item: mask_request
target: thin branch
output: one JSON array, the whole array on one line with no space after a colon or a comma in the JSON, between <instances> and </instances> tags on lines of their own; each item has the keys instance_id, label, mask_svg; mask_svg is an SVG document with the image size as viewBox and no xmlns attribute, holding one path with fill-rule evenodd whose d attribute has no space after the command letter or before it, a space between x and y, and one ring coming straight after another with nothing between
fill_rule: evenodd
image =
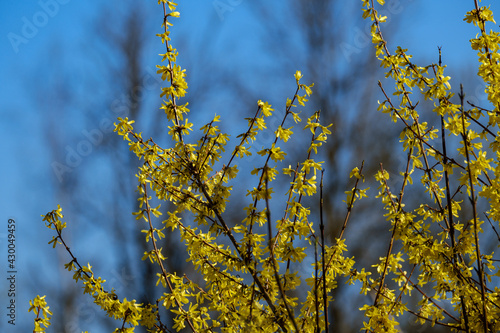
<instances>
[{"instance_id":1,"label":"thin branch","mask_svg":"<svg viewBox=\"0 0 500 333\"><path fill-rule=\"evenodd\" d=\"M374 306L376 306L384 284L385 279L387 272L387 268L389 260L392 250L394 242L396 230L397 230L397 224L399 220L396 216L395 220L391 237L385 260L382 274L376 296L374 302ZM396 208L396 206L391 197L391 194L388 186L384 178L385 187L388 197L391 201L393 208L396 212L400 210L400 206ZM384 172L383 168L382 163L380 164L382 172Z\"/></svg>"},{"instance_id":2,"label":"thin branch","mask_svg":"<svg viewBox=\"0 0 500 333\"><path fill-rule=\"evenodd\" d=\"M474 229L474 234L479 278L481 289L482 308L483 314L483 328L484 332L488 332L488 326L486 305L485 292L485 279L483 269L479 244L478 231L478 226L476 206L476 201L474 189L474 184L470 164L469 151L469 147L470 143L468 140L468 133L465 126L464 105L464 98L463 87L461 83L460 88L460 94L462 117L462 123L463 131L462 136L464 143L464 148L466 156L468 177L469 178L470 194L470 199L472 206L473 211Z\"/></svg>"},{"instance_id":3,"label":"thin branch","mask_svg":"<svg viewBox=\"0 0 500 333\"><path fill-rule=\"evenodd\" d=\"M352 195L351 200L348 204L346 215L340 232L338 238L342 239L345 230L351 213L355 198L355 194L358 189L359 178L356 178L356 180ZM363 159L359 172L360 176L361 175L364 165L364 161Z\"/></svg>"},{"instance_id":4,"label":"thin branch","mask_svg":"<svg viewBox=\"0 0 500 333\"><path fill-rule=\"evenodd\" d=\"M268 245L270 253L272 266L273 266L275 278L280 292L280 294L290 319L291 320L296 332L299 332L295 317L288 303L283 287L281 283L280 277L277 266L274 251L274 247L272 233L271 216L269 203L268 182L268 171L266 167L265 171L266 202L266 213L268 229ZM286 333L286 327L283 327Z\"/></svg>"},{"instance_id":5,"label":"thin branch","mask_svg":"<svg viewBox=\"0 0 500 333\"><path fill-rule=\"evenodd\" d=\"M328 318L328 304L327 300L326 277L326 268L325 261L326 257L325 250L324 229L323 208L323 178L324 170L321 170L320 194L320 227L321 235L322 257L322 269L323 273L322 277L323 289L323 301L325 321L325 333L328 332L329 321Z\"/></svg>"},{"instance_id":6,"label":"thin branch","mask_svg":"<svg viewBox=\"0 0 500 333\"><path fill-rule=\"evenodd\" d=\"M143 184L145 202L149 228L151 234L151 238L157 262L160 268L162 276L163 276L168 287L171 293L175 290L174 289L171 284L166 271L163 265L163 261L161 260L159 252L154 235L154 230L150 214L150 207L147 192L147 185ZM192 323L186 316L186 321L193 332L197 332ZM183 312L185 312L179 300L176 297L175 300L179 309Z\"/></svg>"}]
</instances>

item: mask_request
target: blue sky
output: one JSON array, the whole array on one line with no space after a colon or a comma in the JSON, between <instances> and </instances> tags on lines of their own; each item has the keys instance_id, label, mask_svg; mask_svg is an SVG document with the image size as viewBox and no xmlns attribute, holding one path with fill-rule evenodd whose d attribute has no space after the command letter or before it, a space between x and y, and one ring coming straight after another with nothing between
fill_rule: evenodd
<instances>
[{"instance_id":1,"label":"blue sky","mask_svg":"<svg viewBox=\"0 0 500 333\"><path fill-rule=\"evenodd\" d=\"M103 6L102 2L94 0L82 1L69 0L23 1L5 0L0 3L0 63L4 65L0 71L0 130L3 136L0 146L2 161L0 168L2 187L0 194L0 278L5 275L6 236L7 220L14 217L18 226L17 241L19 274L22 281L36 274L46 274L55 268L51 266L56 262L38 256L46 256L51 250L47 243L51 235L43 226L40 215L57 206L52 185L54 176L51 169L41 124L44 116L39 110L36 100L36 87L32 82L44 82L44 75L52 68L39 68L47 62L40 62L50 54L50 48L58 44L69 58L67 65L78 71L78 63L88 61L85 54L78 53L80 43L87 37L89 25ZM402 1L397 2L387 16L401 19L405 27L399 27L390 42L392 51L398 45L408 49L416 61L437 61L437 45L442 46L443 60L451 70L477 72L477 62L474 52L470 50L468 40L474 37L478 29L462 21L466 11L473 8L473 1L442 0ZM217 32L213 42L221 54L228 65L251 75L253 66L272 63L272 59L264 53L254 52L259 43L258 36L264 33L249 8L251 1L243 0L225 12L216 12L216 1L180 2L181 19L176 23L174 33L187 39L194 51L201 44L205 29L209 27ZM33 297L33 290L20 286L18 321L31 320L32 316L26 314L27 300ZM364 44L360 31L352 31L352 37L344 42L357 48L362 52L372 52L371 43ZM6 328L4 310L5 292L0 288L0 328ZM34 271L30 263L44 259L49 263L45 272ZM271 5L277 16L285 11L286 1L280 0ZM491 1L482 2L487 5L492 2L492 10L500 13L500 3ZM158 6L155 1L141 2L149 6ZM183 44L173 34L173 44ZM198 49L199 55L204 55L204 50ZM151 50L158 50L157 46L151 45ZM161 21L161 14L155 20Z\"/></svg>"}]
</instances>

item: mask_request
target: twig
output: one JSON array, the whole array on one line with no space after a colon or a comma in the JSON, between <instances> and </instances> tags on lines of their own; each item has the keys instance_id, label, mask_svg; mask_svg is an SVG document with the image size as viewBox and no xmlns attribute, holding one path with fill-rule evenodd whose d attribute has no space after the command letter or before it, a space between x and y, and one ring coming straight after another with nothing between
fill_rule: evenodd
<instances>
[{"instance_id":1,"label":"twig","mask_svg":"<svg viewBox=\"0 0 500 333\"><path fill-rule=\"evenodd\" d=\"M462 137L464 141L464 148L466 156L467 164L467 169L470 187L470 199L472 206L473 211L474 229L474 234L479 278L481 289L482 308L483 314L483 328L484 332L488 332L488 326L486 305L485 292L485 287L484 274L482 265L481 254L479 245L478 232L478 227L476 207L476 201L472 174L470 166L469 149L468 133L466 132L464 110L464 98L463 87L461 83L460 88L460 92L459 96L461 101L462 121L463 130Z\"/></svg>"},{"instance_id":2,"label":"twig","mask_svg":"<svg viewBox=\"0 0 500 333\"><path fill-rule=\"evenodd\" d=\"M321 170L320 194L320 228L321 234L322 256L322 266L323 274L322 278L323 288L323 296L325 323L325 333L328 332L329 321L328 318L328 304L327 300L326 277L326 268L325 261L326 257L325 252L324 227L323 210L323 178L324 170Z\"/></svg>"},{"instance_id":3,"label":"twig","mask_svg":"<svg viewBox=\"0 0 500 333\"><path fill-rule=\"evenodd\" d=\"M279 290L289 317L294 327L296 332L298 333L299 331L297 324L295 320L295 317L288 303L283 287L281 283L279 274L276 263L276 259L274 253L274 247L272 233L271 216L269 202L269 195L266 195L266 213L268 228L268 245L271 257L271 260L274 271L276 282L279 288ZM266 193L268 190L268 176L267 172L268 172L267 168L262 172L265 172L265 181ZM286 327L282 328L286 331Z\"/></svg>"}]
</instances>

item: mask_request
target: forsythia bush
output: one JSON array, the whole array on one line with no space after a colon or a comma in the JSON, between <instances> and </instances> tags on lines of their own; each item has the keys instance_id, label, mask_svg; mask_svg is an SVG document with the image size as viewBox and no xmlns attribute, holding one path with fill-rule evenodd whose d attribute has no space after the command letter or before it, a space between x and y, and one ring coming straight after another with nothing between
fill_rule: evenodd
<instances>
[{"instance_id":1,"label":"forsythia bush","mask_svg":"<svg viewBox=\"0 0 500 333\"><path fill-rule=\"evenodd\" d=\"M119 118L115 129L142 162L137 174L141 209L134 215L145 221L143 233L151 248L142 257L159 268L156 284L164 293L155 303L141 304L120 297L92 272L91 265L81 265L64 241L61 207L47 214L43 220L56 234L50 243L63 245L72 257L66 267L84 287L84 291L110 316L122 322L115 332L133 332L136 326L146 327L151 332L165 332L187 328L195 332L326 332L336 324L328 321L328 306L333 300L329 295L341 277L361 288L360 293L374 292L374 301L361 307L366 320L360 327L368 332L397 332L401 315L410 313L421 324L443 325L454 331L479 332L500 332L499 258L493 253L485 253L480 245L493 241L499 246L500 236L493 237L500 220L500 131L500 76L499 33L485 29L487 22L495 22L490 8L475 6L464 19L478 27L478 34L470 43L477 52L480 64L478 74L485 82L490 108L467 104L462 88L458 95L459 104L452 103L453 94L442 63L420 66L413 64L407 50L399 47L392 51L382 34L383 17L378 13L373 0L363 0L363 17L372 21L372 37L377 57L396 86L391 97L379 81L384 98L378 109L404 125L400 138L408 162L401 172L402 181L398 188L389 187L389 174L382 166L374 178L380 183L378 195L385 208L391 234L386 256L371 268L355 268L354 258L344 256L347 250L343 234L355 200L366 196L367 189L358 188L359 180L363 181L362 166L350 172L356 184L347 194L345 222L340 235L330 244L324 243L322 209L317 214L319 221L312 221L311 208L304 205L305 198L322 191L323 164L314 158L330 133L329 126L321 125L319 112L310 113L303 127L310 132L311 139L304 159L295 166L284 166L285 152L279 147L293 135L291 123L302 123L302 118L293 108L307 102L313 86L301 83L301 71L295 72L296 90L286 102L286 110L280 126L274 129L275 142L257 152L266 162L252 170L256 185L246 193L249 200L243 221L227 221L225 213L238 172L237 162L251 155L250 148L275 110L266 102L258 101L254 117L247 118L248 128L230 147L229 136L218 129L219 115L201 128L202 136L197 141L189 140L194 125L188 121L188 105L180 102L188 87L183 69L176 63L178 53L170 43L170 19L179 17L175 2L159 0L165 12L161 40L167 47L158 70L166 84L160 95L165 99L161 108L170 122L169 133L173 141L172 147L164 148L134 131L133 120ZM203 284L167 271L159 242L167 232L180 232L192 265L203 277ZM273 192L272 183L280 177L290 177L285 209L279 217L271 216L270 201ZM48 327L51 313L43 297L36 297L30 305L36 314L35 332ZM404 197L413 187L425 189L430 198L413 209L405 208ZM419 101L411 94L420 91L425 101L431 101L434 112L426 122L419 115ZM291 262L301 262L312 253L310 276L304 277L289 268ZM159 200L174 203L167 216L160 220L160 207L151 206L152 194ZM161 307L170 312L174 325L168 328L159 313ZM460 146L454 150L446 140L452 136L460 138ZM225 149L232 149L227 160L221 161ZM418 299L417 307L408 305L409 298ZM298 293L306 288L300 284L307 284L307 293Z\"/></svg>"}]
</instances>

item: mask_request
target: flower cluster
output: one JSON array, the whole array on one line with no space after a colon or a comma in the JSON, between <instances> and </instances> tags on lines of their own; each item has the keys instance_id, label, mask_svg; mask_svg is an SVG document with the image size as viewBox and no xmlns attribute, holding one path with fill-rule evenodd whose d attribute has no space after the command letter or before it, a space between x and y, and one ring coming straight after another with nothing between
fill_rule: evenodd
<instances>
[{"instance_id":1,"label":"flower cluster","mask_svg":"<svg viewBox=\"0 0 500 333\"><path fill-rule=\"evenodd\" d=\"M499 100L498 61L499 40L497 32L486 33L485 24L489 21L494 22L491 10L486 7L478 7L467 13L464 20L479 27L480 35L470 41L473 49L477 50L480 63L478 74L486 84L485 91L494 109L489 110L473 106L468 111L462 87L459 94L460 105L453 103L449 76L444 75L445 66L441 66L441 50L438 64L418 66L412 62L408 50L398 47L392 55L382 34L381 24L386 19L379 15L372 1L363 0L364 17L372 20L372 37L378 59L386 70L386 76L395 82L393 97L389 97L381 82L379 86L385 98L379 105L379 110L405 125L399 138L407 155L407 164L402 174L401 188L396 191L389 184L390 174L382 168L375 177L380 183L379 196L385 207L387 220L391 222L392 236L386 255L375 266L378 276L362 283L377 294L373 304L362 307L368 320L364 328L368 331L396 332L398 323L395 318L407 312L414 314L419 322L443 325L457 331L492 332L500 330L498 288L486 285L496 275L500 275L499 267L491 259L493 254L482 254L480 244L488 239L480 240L480 235L485 233L483 217L498 226L500 202L498 176L500 172L498 152L495 148L499 133L493 133L492 128L498 125ZM423 202L413 210L405 208L403 196L416 186L413 182L414 175L420 175L420 182L433 204ZM420 92L423 98L433 103L434 118L424 121L419 113L418 101L412 94L414 89ZM413 290L422 295L417 309L407 308L406 300ZM450 134L462 139L455 153L451 152L446 139ZM388 277L392 277L394 288L387 286ZM454 310L441 305L444 299ZM431 123L439 124L436 129ZM383 6L383 0L377 2ZM464 191L468 198L464 200ZM454 176L456 170L460 175Z\"/></svg>"},{"instance_id":2,"label":"flower cluster","mask_svg":"<svg viewBox=\"0 0 500 333\"><path fill-rule=\"evenodd\" d=\"M328 305L333 301L330 295L340 278L359 286L362 294L372 296L373 301L360 308L366 318L362 328L368 332L398 332L401 315L412 314L418 323L445 326L454 331L495 332L500 330L500 289L495 285L500 275L498 252L483 250L492 241L488 228L496 232L500 218L500 122L499 33L486 30L486 23L495 22L490 8L476 6L463 20L478 26L480 33L470 42L480 61L478 76L484 80L491 110L468 103L461 88L458 104L442 61L424 66L415 65L407 49L398 47L392 52L382 33L382 23L387 19L379 14L372 0L363 0L363 17L372 21L371 33L376 55L394 86L386 89L379 80L383 100L377 109L403 125L399 139L406 161L398 181L382 165L375 178L391 236L385 254L370 268L355 267L354 258L348 256L344 233L355 201L367 196L368 188L359 188L365 178L362 165L353 169L349 176L355 184L346 194L346 215L340 234L329 244L325 242L322 203L323 162L316 155L331 133L330 126L322 125L320 112L309 112L306 117L295 108L307 106L314 85L301 84L302 72L295 72L296 90L284 103L278 126L270 127L272 117L280 117L272 105L262 100L257 101L254 116L246 118L246 130L237 136L233 147L229 136L217 127L222 118L217 115L197 131L188 120L189 105L180 103L188 88L185 71L177 64L178 52L170 43L170 19L180 16L173 1L159 0L164 12L163 31L159 36L167 49L157 70L166 86L161 90L162 110L169 122L170 147L163 147L134 130L134 120L118 118L115 129L142 164L137 172L139 210L133 213L144 226L142 232L149 247L141 258L158 269L156 284L162 295L152 304L139 304L134 300L121 299L114 289L106 289L106 281L94 275L91 264L82 267L65 242L62 234L65 227L61 207L45 215L44 222L56 234L49 243L64 246L71 259L66 268L107 315L122 322L115 332L133 332L136 326L146 327L149 332L167 332L186 329L195 332L329 332ZM189 263L198 274L195 278L166 270L168 259L159 244L170 232L178 232L187 252ZM243 218L239 220L228 214L233 188L241 177L239 167L252 156L255 147L261 163L251 166L251 186L237 204L245 200ZM310 136L302 159L288 166L286 148L296 131L291 122ZM50 311L43 297L37 296L29 305L36 314L35 331L42 331L50 325ZM287 182L281 216L275 217L272 202L278 180ZM427 194L417 205L404 194L411 191ZM263 132L272 133L273 139L266 146L256 147ZM319 209L316 215L307 204L319 191ZM431 104L432 114L424 116L418 103ZM169 312L173 327L168 327L158 313ZM301 276L295 268L306 267L308 277ZM169 210L163 209L152 202L168 202ZM419 297L419 302L409 302L410 298Z\"/></svg>"},{"instance_id":3,"label":"flower cluster","mask_svg":"<svg viewBox=\"0 0 500 333\"><path fill-rule=\"evenodd\" d=\"M166 53L161 55L163 64L156 67L166 86L160 94L164 99L161 107L170 123L169 129L172 145L166 148L134 131L134 120L118 118L115 130L128 144L130 149L142 163L137 173L140 211L133 213L137 219L145 221L144 236L151 247L142 258L159 267L156 284L164 293L154 304L137 304L134 300L120 299L114 290L106 291L104 279L94 276L91 265L81 266L64 242L62 231L67 225L61 221L61 208L47 214L44 219L57 234L50 243L63 244L73 259L65 267L74 273L74 280L83 282L84 290L108 315L122 322L122 327L116 330L132 332L135 326L144 326L154 333L168 330L158 315L158 306L168 310L173 319L173 329L180 330L186 327L195 332L216 331L228 332L261 330L268 331L310 331L326 322L318 317L327 310L318 305L336 285L335 279L339 274L348 275L353 264L353 260L344 258L345 246L340 239L335 246L328 247L316 237L310 209L303 202L304 197L314 195L318 189L317 178L322 169L322 163L314 158L331 133L329 127L320 123L320 111L312 113L303 128L312 135L303 159L294 167L284 165L286 154L282 147L294 135L293 126L288 125L289 119L298 125L303 119L293 108L306 106L314 84L307 85L300 82L303 76L300 71L295 72L296 89L292 97L286 100L280 125L273 129L268 129L268 118L277 116L269 103L259 100L253 117L247 118L248 129L236 137L237 143L223 164L223 153L228 149L229 135L222 133L217 125L221 120L217 114L210 123L200 127L201 139L187 142L194 129L187 117L189 112L187 105L179 102L186 93L185 71L177 63L178 52L170 43L170 18L179 16L175 2L160 0L164 10L164 32L158 35L166 46ZM229 221L225 213L239 171L237 161L251 157L253 146L265 130L274 130L274 141L258 150L257 154L263 157L263 164L254 168L250 173L255 176L255 186L247 191L248 205L244 207L246 217L239 222ZM167 232L179 232L193 268L201 274L203 283L195 282L200 280L174 274L165 269L167 260L159 244ZM295 311L299 304L295 294L302 281L297 271L290 270L290 262L302 262L306 256L307 243L323 247L323 257L315 261L316 272L312 280L307 280L311 287L300 314ZM273 192L271 185L281 175L283 180L289 179L289 188L286 194L286 207L281 218L272 221L270 203ZM159 220L163 213L160 205L152 207L153 193L156 200L172 202L166 218ZM323 266L323 275L317 272ZM355 187L353 194L360 195Z\"/></svg>"}]
</instances>

